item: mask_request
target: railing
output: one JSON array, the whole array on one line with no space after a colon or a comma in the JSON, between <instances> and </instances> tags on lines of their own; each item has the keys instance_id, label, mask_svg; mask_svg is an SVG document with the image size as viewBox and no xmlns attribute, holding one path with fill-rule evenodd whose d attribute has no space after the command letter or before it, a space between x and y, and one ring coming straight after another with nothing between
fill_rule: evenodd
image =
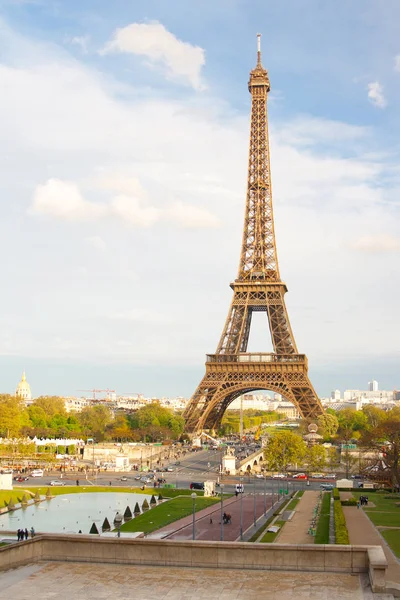
<instances>
[{"instance_id":1,"label":"railing","mask_svg":"<svg viewBox=\"0 0 400 600\"><path fill-rule=\"evenodd\" d=\"M273 363L303 363L307 360L304 354L290 354L280 355L273 353L240 353L238 354L207 354L207 362L218 363L260 363L272 362Z\"/></svg>"}]
</instances>

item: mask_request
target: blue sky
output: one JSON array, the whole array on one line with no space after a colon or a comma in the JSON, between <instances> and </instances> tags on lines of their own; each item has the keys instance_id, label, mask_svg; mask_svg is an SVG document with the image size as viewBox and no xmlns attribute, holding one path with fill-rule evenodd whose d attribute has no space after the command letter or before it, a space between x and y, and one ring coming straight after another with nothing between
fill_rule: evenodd
<instances>
[{"instance_id":1,"label":"blue sky","mask_svg":"<svg viewBox=\"0 0 400 600\"><path fill-rule=\"evenodd\" d=\"M3 257L0 323L0 389L12 392L24 367L34 393L75 394L82 388L109 388L148 395L190 395L202 376L205 354L215 350L232 295L228 285L236 274L240 248L246 182L249 116L248 72L255 65L255 33L262 33L263 64L268 68L272 87L269 103L273 190L280 271L289 288L287 304L299 351L308 354L312 380L321 396L336 388L364 388L372 377L385 389L399 388L399 178L399 136L400 44L398 37L400 6L396 0L323 3L311 0L253 1L200 2L113 1L0 0L0 183L0 249ZM261 315L253 328L249 350L269 351L268 327Z\"/></svg>"}]
</instances>

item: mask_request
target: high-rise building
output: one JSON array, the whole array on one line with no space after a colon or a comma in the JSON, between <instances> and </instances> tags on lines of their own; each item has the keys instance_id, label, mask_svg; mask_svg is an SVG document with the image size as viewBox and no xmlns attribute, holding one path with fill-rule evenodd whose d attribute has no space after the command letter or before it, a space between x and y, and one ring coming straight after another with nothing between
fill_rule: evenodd
<instances>
[{"instance_id":1,"label":"high-rise building","mask_svg":"<svg viewBox=\"0 0 400 600\"><path fill-rule=\"evenodd\" d=\"M368 382L368 391L378 391L378 382L375 380L371 380L373 381Z\"/></svg>"},{"instance_id":2,"label":"high-rise building","mask_svg":"<svg viewBox=\"0 0 400 600\"><path fill-rule=\"evenodd\" d=\"M331 399L335 401L340 401L341 397L341 393L340 390L335 390L331 392Z\"/></svg>"}]
</instances>

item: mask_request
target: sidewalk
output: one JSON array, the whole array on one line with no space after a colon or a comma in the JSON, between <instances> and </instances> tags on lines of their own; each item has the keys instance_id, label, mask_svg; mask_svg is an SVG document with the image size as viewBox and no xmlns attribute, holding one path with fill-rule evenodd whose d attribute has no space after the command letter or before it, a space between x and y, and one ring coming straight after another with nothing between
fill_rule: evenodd
<instances>
[{"instance_id":1,"label":"sidewalk","mask_svg":"<svg viewBox=\"0 0 400 600\"><path fill-rule=\"evenodd\" d=\"M196 540L219 541L221 534L221 522L220 518L221 510L220 502L213 505L196 513L195 526ZM238 498L234 497L224 500L223 505L223 512L229 513L232 518L231 524L223 525L223 537L224 541L236 541L240 535L240 524L241 498L239 493ZM179 520L163 528L148 536L148 538L154 537L166 539L185 540L192 539L192 534L193 520L192 515ZM243 533L254 523L254 496L250 494L243 494L242 503L242 511ZM256 494L256 520L264 514L264 494ZM267 510L272 506L272 494L266 494L266 506Z\"/></svg>"},{"instance_id":2,"label":"sidewalk","mask_svg":"<svg viewBox=\"0 0 400 600\"><path fill-rule=\"evenodd\" d=\"M387 581L391 581L400 584L400 563L394 555L385 541L381 536L373 524L361 508L350 506L343 506L343 510L349 535L350 545L377 545L382 547L388 562L388 567L386 575ZM346 499L346 493L340 493L342 499ZM347 497L351 494L348 492Z\"/></svg>"},{"instance_id":3,"label":"sidewalk","mask_svg":"<svg viewBox=\"0 0 400 600\"><path fill-rule=\"evenodd\" d=\"M276 537L275 542L281 544L314 544L314 538L308 532L313 515L314 509L317 503L318 497L320 493L319 491L305 491L297 505L295 511L295 513L291 521L286 522L280 534Z\"/></svg>"}]
</instances>

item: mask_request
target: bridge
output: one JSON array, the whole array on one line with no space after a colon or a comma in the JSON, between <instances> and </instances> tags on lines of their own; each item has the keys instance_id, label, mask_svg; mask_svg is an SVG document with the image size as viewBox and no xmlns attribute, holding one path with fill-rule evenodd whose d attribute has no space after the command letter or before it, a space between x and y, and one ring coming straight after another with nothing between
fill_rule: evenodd
<instances>
[{"instance_id":1,"label":"bridge","mask_svg":"<svg viewBox=\"0 0 400 600\"><path fill-rule=\"evenodd\" d=\"M264 462L263 449L258 450L239 462L236 469L237 472L260 472Z\"/></svg>"}]
</instances>

